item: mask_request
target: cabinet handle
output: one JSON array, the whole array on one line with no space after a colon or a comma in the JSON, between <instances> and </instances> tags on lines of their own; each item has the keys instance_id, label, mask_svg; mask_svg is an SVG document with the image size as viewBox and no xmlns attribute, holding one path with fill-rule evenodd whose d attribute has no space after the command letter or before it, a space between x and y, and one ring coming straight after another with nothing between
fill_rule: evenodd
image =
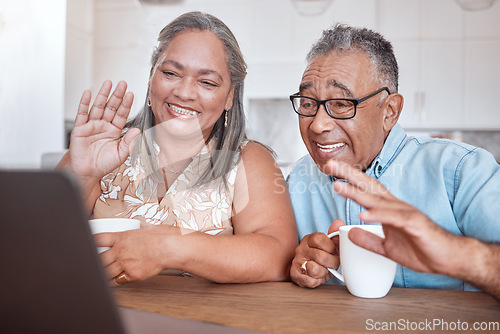
<instances>
[{"instance_id":1,"label":"cabinet handle","mask_svg":"<svg viewBox=\"0 0 500 334\"><path fill-rule=\"evenodd\" d=\"M414 116L417 122L420 122L420 92L418 91L417 90L414 94L414 99L415 103L413 112L414 114Z\"/></svg>"},{"instance_id":2,"label":"cabinet handle","mask_svg":"<svg viewBox=\"0 0 500 334\"><path fill-rule=\"evenodd\" d=\"M427 112L426 109L426 96L425 92L420 92L420 115L421 121L426 121Z\"/></svg>"}]
</instances>

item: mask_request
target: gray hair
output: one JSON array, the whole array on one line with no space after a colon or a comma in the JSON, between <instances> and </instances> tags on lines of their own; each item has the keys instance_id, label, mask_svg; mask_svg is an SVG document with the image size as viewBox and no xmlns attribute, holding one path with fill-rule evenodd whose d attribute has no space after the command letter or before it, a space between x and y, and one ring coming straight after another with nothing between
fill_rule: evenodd
<instances>
[{"instance_id":1,"label":"gray hair","mask_svg":"<svg viewBox=\"0 0 500 334\"><path fill-rule=\"evenodd\" d=\"M207 143L213 138L215 142L215 149L211 154L211 161L207 170L203 171L196 184L200 185L221 177L226 182L226 175L237 162L236 155L240 151L242 143L246 140L245 123L245 116L243 108L243 93L247 67L238 43L230 29L219 19L209 14L196 11L186 13L178 17L162 29L158 38L158 44L152 55L151 62L150 79L153 74L158 61L165 48L176 35L186 30L208 30L212 32L219 38L226 48L227 59L226 59L231 79L231 83L234 87L233 105L229 110L225 110L216 122L208 139ZM155 121L152 109L147 104L149 93L148 89L143 110L133 119L127 123L127 128L135 127L141 129L143 136L142 145L136 145L132 153L132 162L136 162L139 155L145 166L146 172L152 176L157 182L161 182L162 178L157 172L159 168L151 152L154 140L152 131L146 131L154 126ZM225 119L227 113L227 126L225 126Z\"/></svg>"},{"instance_id":2,"label":"gray hair","mask_svg":"<svg viewBox=\"0 0 500 334\"><path fill-rule=\"evenodd\" d=\"M312 47L306 58L307 62L311 63L316 57L334 52L340 53L357 52L362 51L371 59L371 63L382 86L387 86L392 93L398 92L398 78L399 74L398 65L394 53L392 44L380 34L372 30L364 28L357 28L342 24L337 24L330 29L324 30L322 36Z\"/></svg>"}]
</instances>

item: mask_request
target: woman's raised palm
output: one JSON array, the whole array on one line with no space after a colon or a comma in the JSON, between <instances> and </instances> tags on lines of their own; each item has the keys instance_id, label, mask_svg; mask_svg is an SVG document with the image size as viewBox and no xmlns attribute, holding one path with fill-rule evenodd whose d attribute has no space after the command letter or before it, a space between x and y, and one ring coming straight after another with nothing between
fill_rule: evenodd
<instances>
[{"instance_id":1,"label":"woman's raised palm","mask_svg":"<svg viewBox=\"0 0 500 334\"><path fill-rule=\"evenodd\" d=\"M126 93L127 84L123 81L119 82L113 93L108 99L113 84L109 81L105 81L102 86L90 110L91 92L86 90L82 96L71 135L69 154L71 162L71 170L80 177L101 178L121 165L129 155L130 145L140 133L140 129L131 129L121 138L121 134L130 112L134 97L131 92Z\"/></svg>"}]
</instances>

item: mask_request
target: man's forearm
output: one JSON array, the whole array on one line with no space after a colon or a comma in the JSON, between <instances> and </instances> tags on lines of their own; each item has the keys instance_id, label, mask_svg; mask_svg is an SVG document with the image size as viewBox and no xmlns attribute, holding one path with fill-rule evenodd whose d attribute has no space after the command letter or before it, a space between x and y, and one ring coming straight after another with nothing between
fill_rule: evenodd
<instances>
[{"instance_id":1,"label":"man's forearm","mask_svg":"<svg viewBox=\"0 0 500 334\"><path fill-rule=\"evenodd\" d=\"M457 261L455 265L448 270L452 271L445 274L461 279L470 283L500 300L500 245L487 244L473 238L465 237L458 237L461 243L460 247L463 252L463 256L457 256Z\"/></svg>"},{"instance_id":2,"label":"man's forearm","mask_svg":"<svg viewBox=\"0 0 500 334\"><path fill-rule=\"evenodd\" d=\"M481 243L484 250L479 255L483 257L484 264L476 269L479 275L478 280L477 287L491 294L500 300L500 245L487 244Z\"/></svg>"}]
</instances>

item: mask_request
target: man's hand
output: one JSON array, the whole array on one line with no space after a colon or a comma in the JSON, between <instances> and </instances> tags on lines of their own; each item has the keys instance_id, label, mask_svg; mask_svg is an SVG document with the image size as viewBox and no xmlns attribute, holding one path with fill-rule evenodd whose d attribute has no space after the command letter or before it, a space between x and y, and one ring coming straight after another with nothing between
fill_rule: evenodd
<instances>
[{"instance_id":1,"label":"man's hand","mask_svg":"<svg viewBox=\"0 0 500 334\"><path fill-rule=\"evenodd\" d=\"M339 265L338 238L329 239L326 234L318 232L304 237L297 248L290 270L291 279L299 286L313 288L325 283L333 276L326 268L332 268L337 269ZM337 231L344 223L340 220L336 220L331 225L328 231L330 233Z\"/></svg>"},{"instance_id":2,"label":"man's hand","mask_svg":"<svg viewBox=\"0 0 500 334\"><path fill-rule=\"evenodd\" d=\"M332 175L348 181L348 183L338 181L334 182L334 190L342 196L353 200L367 209L360 213L360 219L365 222L381 222L384 230L385 240L361 229L352 229L349 234L349 238L356 244L369 250L387 257L406 267L421 272L440 273L449 274L448 267L456 261L456 256L460 251L460 244L456 240L460 237L447 232L432 221L418 209L396 198L376 180L368 176L362 172L342 162L331 160L328 165L328 172Z\"/></svg>"}]
</instances>

